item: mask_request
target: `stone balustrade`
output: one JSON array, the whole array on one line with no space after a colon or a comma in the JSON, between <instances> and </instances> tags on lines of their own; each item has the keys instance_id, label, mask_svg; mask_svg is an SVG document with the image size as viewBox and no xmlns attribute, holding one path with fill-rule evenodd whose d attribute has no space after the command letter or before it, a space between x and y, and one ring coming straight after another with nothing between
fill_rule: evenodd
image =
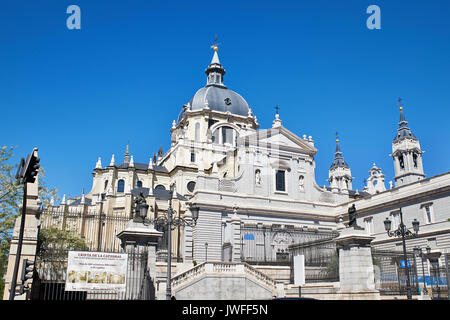
<instances>
[{"instance_id":1,"label":"stone balustrade","mask_svg":"<svg viewBox=\"0 0 450 320\"><path fill-rule=\"evenodd\" d=\"M196 266L191 269L176 276L172 280L172 288L175 289L186 284L191 281L192 281L203 275L210 274L236 274L245 275L260 284L273 290L277 289L276 281L271 278L262 272L245 263L233 262L205 262Z\"/></svg>"}]
</instances>

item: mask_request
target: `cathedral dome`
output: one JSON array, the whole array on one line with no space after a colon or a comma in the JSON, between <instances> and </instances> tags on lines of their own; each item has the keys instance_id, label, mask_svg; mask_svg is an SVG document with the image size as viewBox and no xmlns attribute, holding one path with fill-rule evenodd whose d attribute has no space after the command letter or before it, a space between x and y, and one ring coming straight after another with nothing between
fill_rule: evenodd
<instances>
[{"instance_id":1,"label":"cathedral dome","mask_svg":"<svg viewBox=\"0 0 450 320\"><path fill-rule=\"evenodd\" d=\"M208 86L201 88L192 98L189 102L190 108L192 111L204 109L206 105L212 110L224 112L231 112L229 113L245 116L247 116L249 111L249 106L243 97L237 93L229 89L224 86L208 85Z\"/></svg>"},{"instance_id":2,"label":"cathedral dome","mask_svg":"<svg viewBox=\"0 0 450 320\"><path fill-rule=\"evenodd\" d=\"M217 47L214 45L214 55L212 60L205 72L207 76L207 83L205 87L199 89L186 105L183 108L178 118L178 122L184 117L184 113L188 109L191 111L201 110L205 108L222 112L229 112L236 115L247 116L249 113L250 108L247 102L242 96L226 87L223 82L223 77L226 72L220 63L217 52Z\"/></svg>"}]
</instances>

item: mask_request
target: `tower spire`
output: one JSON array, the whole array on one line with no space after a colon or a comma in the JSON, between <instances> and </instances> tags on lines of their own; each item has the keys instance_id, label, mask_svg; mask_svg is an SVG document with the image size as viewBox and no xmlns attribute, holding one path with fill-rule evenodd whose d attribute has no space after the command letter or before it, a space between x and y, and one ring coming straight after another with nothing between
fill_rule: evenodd
<instances>
[{"instance_id":1,"label":"tower spire","mask_svg":"<svg viewBox=\"0 0 450 320\"><path fill-rule=\"evenodd\" d=\"M334 160L329 170L340 167L349 168L348 164L345 161L343 157L343 154L340 148L338 132L336 132L336 147Z\"/></svg>"},{"instance_id":2,"label":"tower spire","mask_svg":"<svg viewBox=\"0 0 450 320\"><path fill-rule=\"evenodd\" d=\"M418 140L417 139L414 135L411 130L408 126L408 122L406 121L405 116L403 111L403 107L402 98L398 98L398 105L400 112L400 118L398 123L399 127L398 128L397 133L394 139L394 143L405 138L410 138L416 140Z\"/></svg>"},{"instance_id":3,"label":"tower spire","mask_svg":"<svg viewBox=\"0 0 450 320\"><path fill-rule=\"evenodd\" d=\"M345 161L340 147L339 140L338 132L336 132L336 147L334 159L330 167L329 172L329 180L330 186L333 192L347 192L352 189L352 182L353 178L351 175L351 171L349 165Z\"/></svg>"},{"instance_id":4,"label":"tower spire","mask_svg":"<svg viewBox=\"0 0 450 320\"><path fill-rule=\"evenodd\" d=\"M400 119L399 119L397 132L392 144L392 155L394 162L395 178L395 186L398 187L424 178L425 176L423 169L422 156L423 151L420 146L419 140L414 135L409 127L404 115L402 99L398 98L398 105L400 112Z\"/></svg>"},{"instance_id":5,"label":"tower spire","mask_svg":"<svg viewBox=\"0 0 450 320\"><path fill-rule=\"evenodd\" d=\"M214 51L213 57L210 64L206 70L204 71L207 75L207 85L215 85L224 86L223 81L223 77L226 72L220 62L218 55L218 50L220 43L217 42L218 39L216 34L215 38L214 43L211 47Z\"/></svg>"},{"instance_id":6,"label":"tower spire","mask_svg":"<svg viewBox=\"0 0 450 320\"><path fill-rule=\"evenodd\" d=\"M125 156L124 159L124 163L129 163L129 154L130 156L129 151L129 143L128 141L126 148Z\"/></svg>"}]
</instances>

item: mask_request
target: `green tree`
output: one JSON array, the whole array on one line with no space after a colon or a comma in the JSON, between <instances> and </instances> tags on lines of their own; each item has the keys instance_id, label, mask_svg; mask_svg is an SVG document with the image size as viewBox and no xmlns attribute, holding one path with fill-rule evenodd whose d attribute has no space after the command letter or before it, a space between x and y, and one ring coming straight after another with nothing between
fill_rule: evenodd
<instances>
[{"instance_id":1,"label":"green tree","mask_svg":"<svg viewBox=\"0 0 450 320\"><path fill-rule=\"evenodd\" d=\"M23 186L16 183L15 175L19 164L11 164L11 159L14 153L14 147L1 146L0 149L0 293L3 293L4 287L4 282L3 277L6 271L8 260L9 251L15 220L20 214L20 207L22 203L23 191ZM48 187L44 180L45 172L41 166L39 173L39 181L38 194L40 199L44 206L49 204L52 197L57 201L58 200L57 189ZM1 300L2 294L0 295Z\"/></svg>"}]
</instances>

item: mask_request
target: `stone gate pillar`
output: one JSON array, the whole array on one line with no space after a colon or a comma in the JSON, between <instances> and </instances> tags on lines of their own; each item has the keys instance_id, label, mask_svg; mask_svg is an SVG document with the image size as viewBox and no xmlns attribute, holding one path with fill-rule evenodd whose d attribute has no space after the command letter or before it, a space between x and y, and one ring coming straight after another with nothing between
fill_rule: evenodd
<instances>
[{"instance_id":1,"label":"stone gate pillar","mask_svg":"<svg viewBox=\"0 0 450 320\"><path fill-rule=\"evenodd\" d=\"M241 260L241 219L238 217L237 212L237 208L234 208L234 213L231 219L232 229L232 261L235 262L240 262Z\"/></svg>"},{"instance_id":2,"label":"stone gate pillar","mask_svg":"<svg viewBox=\"0 0 450 320\"><path fill-rule=\"evenodd\" d=\"M154 288L155 288L156 270L156 248L158 240L162 236L162 232L157 231L154 227L153 224L147 225L141 222L137 222L133 220L130 220L123 231L118 234L117 236L121 241L125 253L129 253L129 260L131 255L147 251L147 269L149 273L151 281L153 284L153 292L149 295L154 299L155 295ZM136 279L143 279L143 271L139 268L135 268L130 275L127 271L127 276ZM135 296L137 293L135 287L130 287L134 284L127 279L127 294Z\"/></svg>"},{"instance_id":3,"label":"stone gate pillar","mask_svg":"<svg viewBox=\"0 0 450 320\"><path fill-rule=\"evenodd\" d=\"M374 271L370 243L375 237L369 236L364 229L356 229L352 227L342 230L340 235L336 240L336 244L339 251L339 265L340 287L338 293L341 299L348 300L356 299L367 300L379 300L380 296L379 291L375 289Z\"/></svg>"},{"instance_id":4,"label":"stone gate pillar","mask_svg":"<svg viewBox=\"0 0 450 320\"><path fill-rule=\"evenodd\" d=\"M21 284L20 279L23 259L27 259L35 261L36 250L38 237L38 230L40 210L40 203L38 195L39 175L36 178L34 183L27 183L27 188L26 213L24 230L20 261L17 278L17 284ZM4 277L5 283L3 297L4 301L9 299L9 291L12 280L18 246L19 233L21 222L21 216L19 216L15 222L10 248L6 273ZM27 293L15 296L14 300L26 300ZM25 282L31 289L32 280L30 279ZM37 158L38 154L37 149L32 152ZM19 209L22 213L22 204Z\"/></svg>"}]
</instances>

